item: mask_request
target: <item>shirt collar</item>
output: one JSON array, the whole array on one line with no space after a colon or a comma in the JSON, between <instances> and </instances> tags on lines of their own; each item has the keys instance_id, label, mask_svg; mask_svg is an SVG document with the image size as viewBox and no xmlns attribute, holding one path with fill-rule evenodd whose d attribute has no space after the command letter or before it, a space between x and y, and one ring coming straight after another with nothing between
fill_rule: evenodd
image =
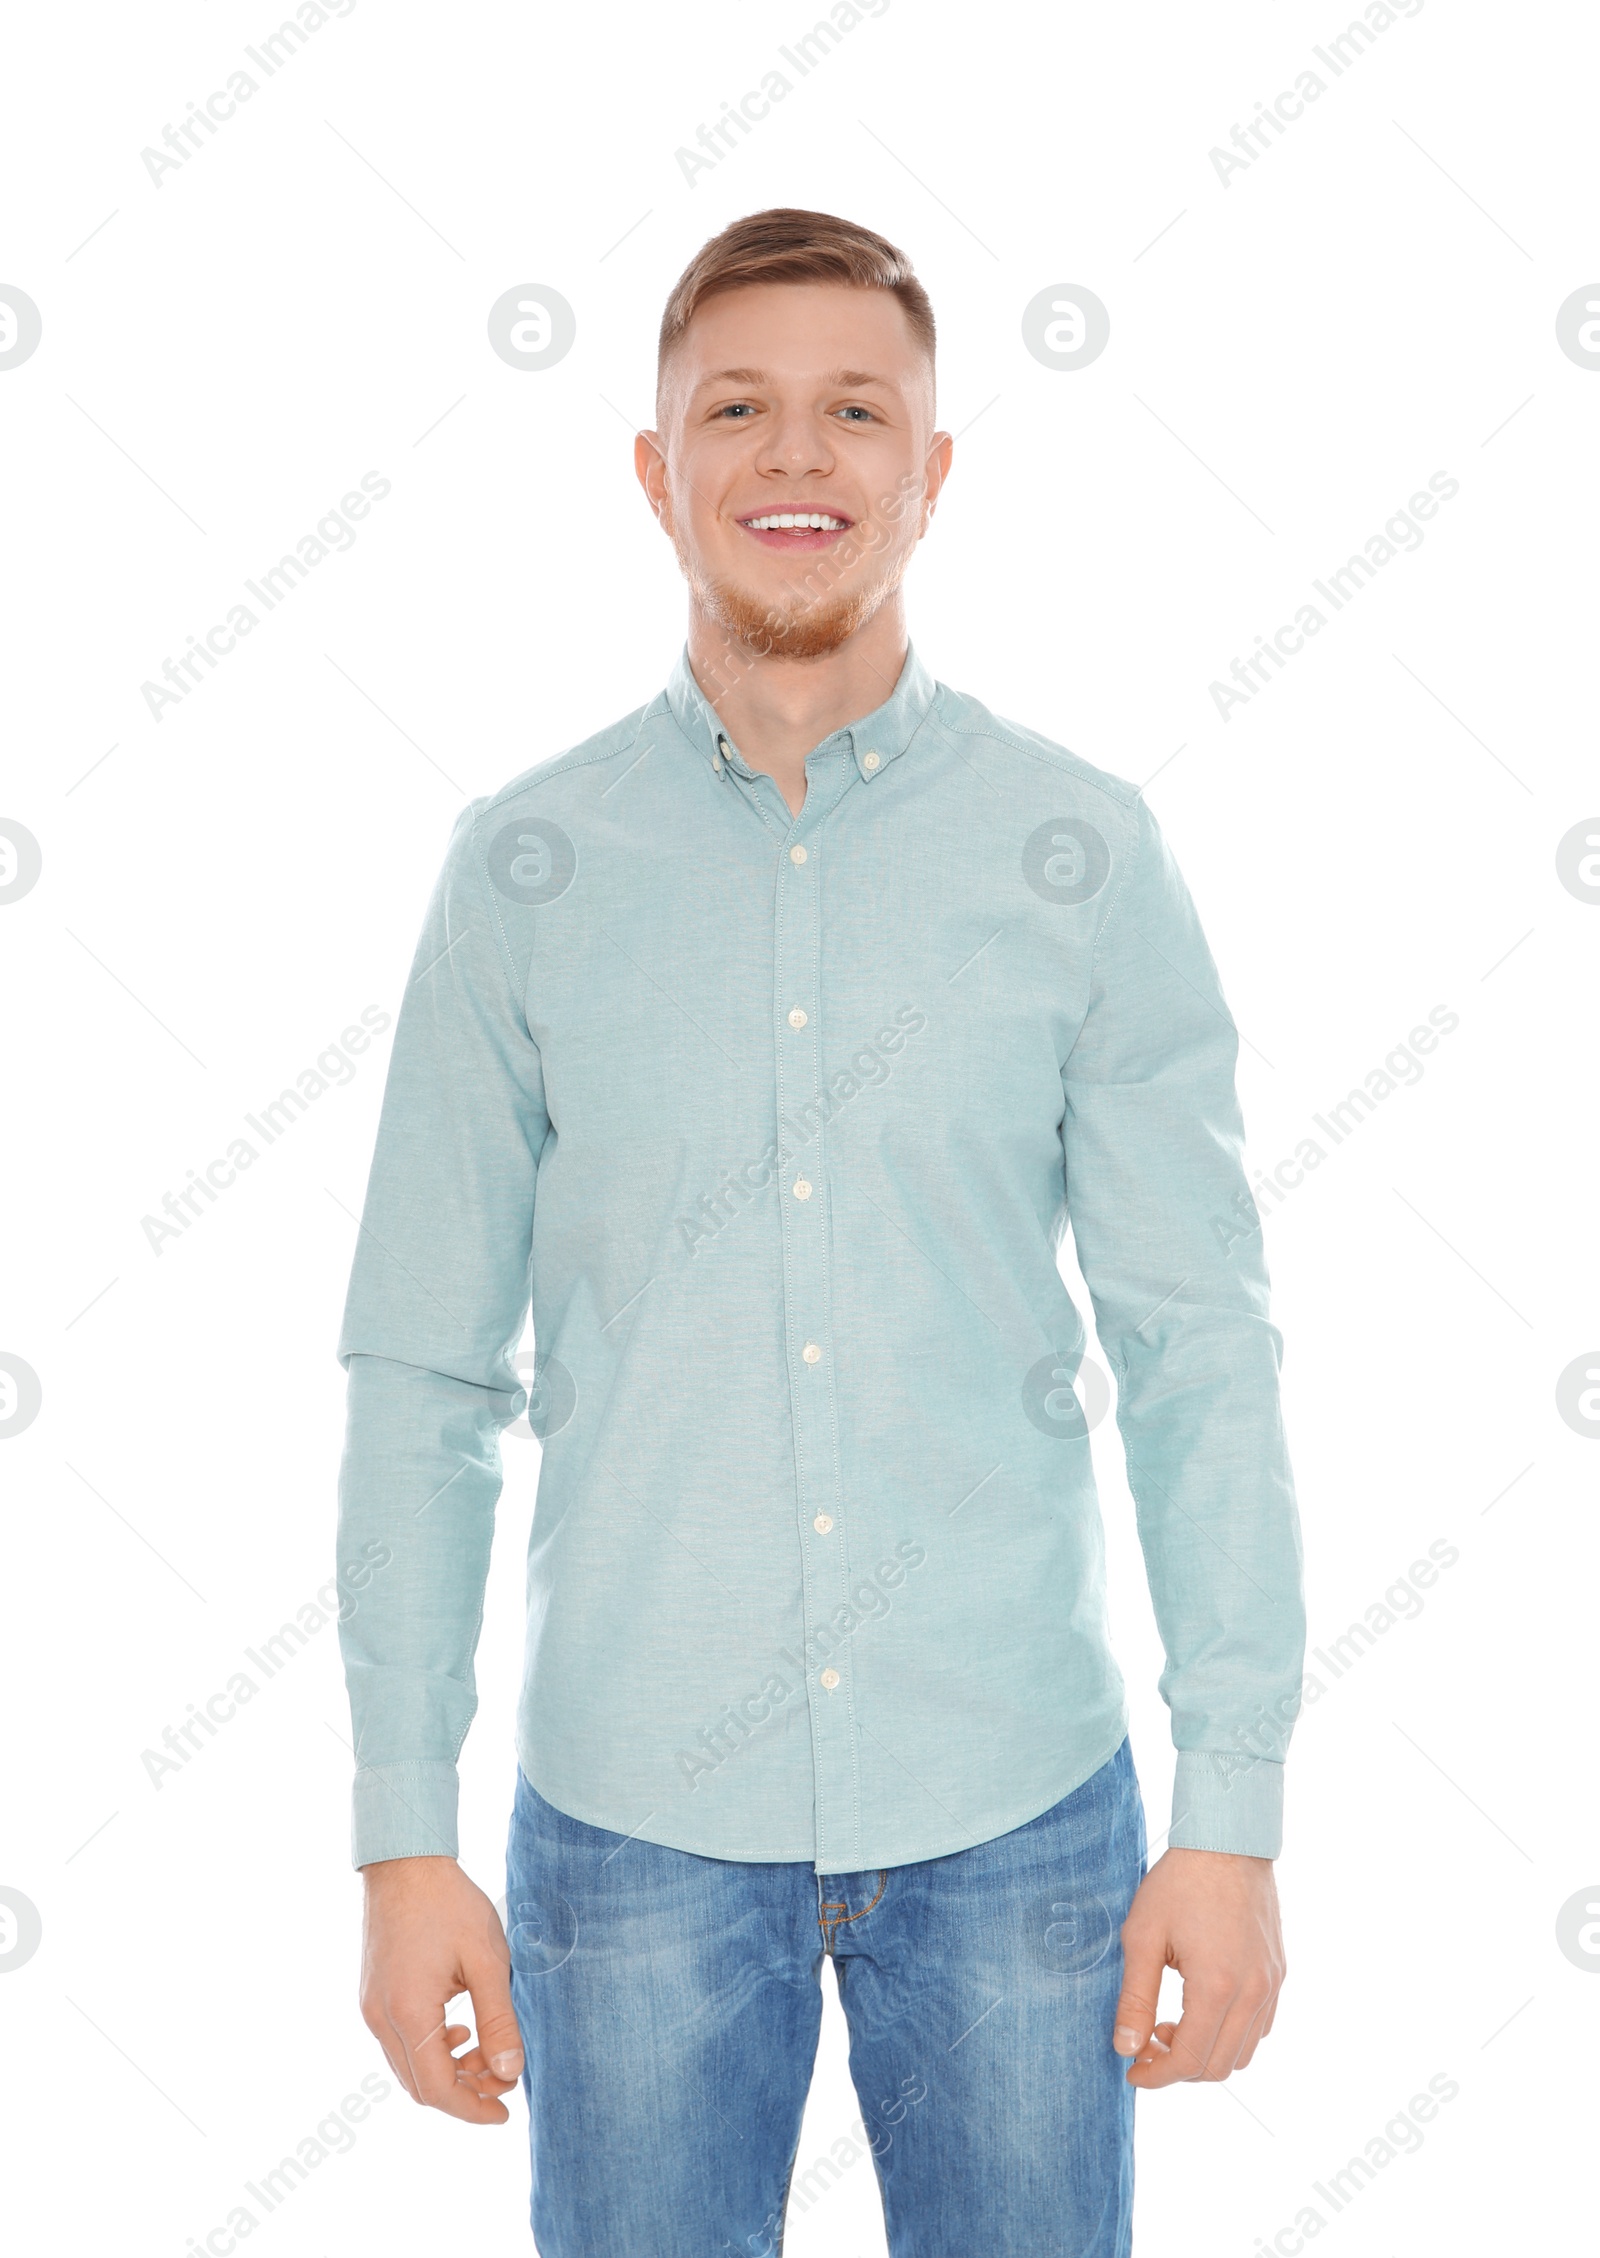
<instances>
[{"instance_id":1,"label":"shirt collar","mask_svg":"<svg viewBox=\"0 0 1600 2258\"><path fill-rule=\"evenodd\" d=\"M861 780L870 783L907 749L932 706L938 685L909 643L904 664L891 695L868 715L830 734L823 744L841 741L854 760ZM675 720L691 746L721 776L731 768L747 778L757 773L745 760L695 680L685 642L671 673L664 693Z\"/></svg>"}]
</instances>

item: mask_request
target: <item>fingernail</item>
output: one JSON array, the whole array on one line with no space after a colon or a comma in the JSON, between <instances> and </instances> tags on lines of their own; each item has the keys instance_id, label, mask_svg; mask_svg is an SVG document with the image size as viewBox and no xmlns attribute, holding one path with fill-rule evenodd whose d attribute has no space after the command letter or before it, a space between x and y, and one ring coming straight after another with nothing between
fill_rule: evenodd
<instances>
[{"instance_id":1,"label":"fingernail","mask_svg":"<svg viewBox=\"0 0 1600 2258\"><path fill-rule=\"evenodd\" d=\"M520 2075L521 2065L521 2055L517 2052L504 2052L491 2057L490 2067L496 2076L502 2078L511 2078Z\"/></svg>"},{"instance_id":2,"label":"fingernail","mask_svg":"<svg viewBox=\"0 0 1600 2258\"><path fill-rule=\"evenodd\" d=\"M1126 2054L1136 2052L1141 2042L1141 2035L1137 2030L1130 2027L1117 2027L1114 2034L1114 2047L1117 2052Z\"/></svg>"}]
</instances>

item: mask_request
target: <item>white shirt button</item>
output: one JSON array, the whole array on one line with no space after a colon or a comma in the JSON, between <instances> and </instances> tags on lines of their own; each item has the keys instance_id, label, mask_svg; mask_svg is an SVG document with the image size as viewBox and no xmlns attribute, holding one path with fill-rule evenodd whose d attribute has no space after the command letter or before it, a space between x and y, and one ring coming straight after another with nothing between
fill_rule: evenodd
<instances>
[{"instance_id":1,"label":"white shirt button","mask_svg":"<svg viewBox=\"0 0 1600 2258\"><path fill-rule=\"evenodd\" d=\"M816 1532L825 1535L830 1532L834 1524L832 1517L822 1512L815 1517L813 1525Z\"/></svg>"},{"instance_id":2,"label":"white shirt button","mask_svg":"<svg viewBox=\"0 0 1600 2258\"><path fill-rule=\"evenodd\" d=\"M807 1024L808 1016L803 1009L796 1007L789 1012L788 1020L791 1027L798 1029Z\"/></svg>"},{"instance_id":3,"label":"white shirt button","mask_svg":"<svg viewBox=\"0 0 1600 2258\"><path fill-rule=\"evenodd\" d=\"M804 1200L811 1196L813 1188L810 1182L802 1177L795 1179L793 1187L793 1195L798 1199Z\"/></svg>"},{"instance_id":4,"label":"white shirt button","mask_svg":"<svg viewBox=\"0 0 1600 2258\"><path fill-rule=\"evenodd\" d=\"M796 843L789 851L791 862L797 865L802 864L807 860L807 850L803 844Z\"/></svg>"},{"instance_id":5,"label":"white shirt button","mask_svg":"<svg viewBox=\"0 0 1600 2258\"><path fill-rule=\"evenodd\" d=\"M875 771L880 764L880 757L876 751L867 751L863 758L863 766L869 772Z\"/></svg>"},{"instance_id":6,"label":"white shirt button","mask_svg":"<svg viewBox=\"0 0 1600 2258\"><path fill-rule=\"evenodd\" d=\"M728 741L725 736L719 735L717 739L718 748L725 756L730 750Z\"/></svg>"},{"instance_id":7,"label":"white shirt button","mask_svg":"<svg viewBox=\"0 0 1600 2258\"><path fill-rule=\"evenodd\" d=\"M819 1681L826 1690L832 1691L840 1683L840 1674L830 1667L821 1672Z\"/></svg>"},{"instance_id":8,"label":"white shirt button","mask_svg":"<svg viewBox=\"0 0 1600 2258\"><path fill-rule=\"evenodd\" d=\"M804 1345L802 1352L803 1358L808 1364L815 1364L820 1360L822 1353L821 1347L813 1342L809 1342Z\"/></svg>"}]
</instances>

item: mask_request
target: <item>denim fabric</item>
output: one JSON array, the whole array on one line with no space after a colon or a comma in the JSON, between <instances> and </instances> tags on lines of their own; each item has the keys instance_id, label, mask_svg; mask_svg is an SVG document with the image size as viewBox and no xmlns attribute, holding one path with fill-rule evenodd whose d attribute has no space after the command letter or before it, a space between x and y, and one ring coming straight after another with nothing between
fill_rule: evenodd
<instances>
[{"instance_id":1,"label":"denim fabric","mask_svg":"<svg viewBox=\"0 0 1600 2258\"><path fill-rule=\"evenodd\" d=\"M533 2235L540 2258L772 2258L796 2215L824 2210L841 2178L874 2160L892 2258L1118 2258L1130 2251L1134 2093L1110 2041L1123 1961L1118 1933L1145 1867L1145 1820L1128 1742L1091 1778L1042 1815L975 1848L894 1868L819 1876L808 1862L718 1861L603 1830L557 1812L519 1772L508 1849L507 1920L530 2120ZM833 1954L860 2112L850 2132L796 2157L821 2020L820 1966Z\"/></svg>"},{"instance_id":2,"label":"denim fabric","mask_svg":"<svg viewBox=\"0 0 1600 2258\"><path fill-rule=\"evenodd\" d=\"M1273 1857L1303 1650L1300 1549L1260 1228L1243 1165L1234 1026L1188 890L1140 792L941 683L910 653L889 698L811 751L800 815L719 729L684 659L651 704L461 811L401 1004L338 1352L349 1374L339 1533L340 1631L356 1737L354 1862L456 1850L457 1756L477 1703L473 1668L507 1425L524 1409L543 1446L526 1574L527 1644L515 1748L538 1792L591 1825L715 1857L871 1870L967 1849L1044 1812L1109 1759L1128 1723L1106 1627L1104 1548L1086 1416L1073 1387L1089 1336L1057 1262L1069 1222L1108 1364L1160 1633L1176 1748L1172 1844ZM536 1362L513 1365L531 1299Z\"/></svg>"}]
</instances>

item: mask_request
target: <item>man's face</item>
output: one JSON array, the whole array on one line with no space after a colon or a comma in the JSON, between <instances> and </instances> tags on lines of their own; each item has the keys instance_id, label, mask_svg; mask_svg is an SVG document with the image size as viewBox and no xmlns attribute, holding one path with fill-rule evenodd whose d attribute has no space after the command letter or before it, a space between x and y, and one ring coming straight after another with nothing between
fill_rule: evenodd
<instances>
[{"instance_id":1,"label":"man's face","mask_svg":"<svg viewBox=\"0 0 1600 2258\"><path fill-rule=\"evenodd\" d=\"M658 411L662 428L636 440L636 467L703 615L756 651L809 659L836 650L896 589L927 524L950 459L951 438L933 430L932 371L892 291L831 284L755 285L715 295L696 312L668 365ZM778 525L783 517L823 521L802 530Z\"/></svg>"}]
</instances>

